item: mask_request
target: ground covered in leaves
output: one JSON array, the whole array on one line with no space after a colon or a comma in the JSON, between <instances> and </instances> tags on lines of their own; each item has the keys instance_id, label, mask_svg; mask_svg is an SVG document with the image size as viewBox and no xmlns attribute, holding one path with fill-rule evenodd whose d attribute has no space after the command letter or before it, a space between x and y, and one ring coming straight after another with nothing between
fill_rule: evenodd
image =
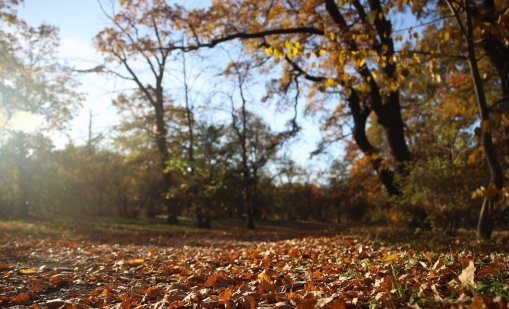
<instances>
[{"instance_id":1,"label":"ground covered in leaves","mask_svg":"<svg viewBox=\"0 0 509 309\"><path fill-rule=\"evenodd\" d=\"M76 227L68 223L38 221L34 222L0 221L0 307L61 308L273 308L427 307L474 307L507 308L509 297L509 256L506 244L477 244L469 240L469 233L460 237L435 239L432 234L419 235L387 229L369 234L344 229L331 230L329 225L318 228L314 226L266 225L254 232L236 228L220 228L206 232L183 228L177 229L159 225L142 225L131 223L96 222Z\"/></svg>"}]
</instances>

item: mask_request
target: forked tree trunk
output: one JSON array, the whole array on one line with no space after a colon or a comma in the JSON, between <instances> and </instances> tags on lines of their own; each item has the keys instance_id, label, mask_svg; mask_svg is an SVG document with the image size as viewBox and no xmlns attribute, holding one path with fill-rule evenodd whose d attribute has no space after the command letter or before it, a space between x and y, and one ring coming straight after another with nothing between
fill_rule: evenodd
<instances>
[{"instance_id":1,"label":"forked tree trunk","mask_svg":"<svg viewBox=\"0 0 509 309\"><path fill-rule=\"evenodd\" d=\"M378 175L380 180L390 195L395 196L400 195L400 192L394 182L394 175L392 171L384 167L382 158L378 151L369 141L366 135L366 122L370 111L362 110L358 94L356 90L352 88L349 95L348 102L354 122L354 138L357 144L365 156L369 158L372 167Z\"/></svg>"},{"instance_id":2,"label":"forked tree trunk","mask_svg":"<svg viewBox=\"0 0 509 309\"><path fill-rule=\"evenodd\" d=\"M362 152L369 157L372 166L390 195L397 195L401 194L394 182L394 172L382 166L383 160L380 156L378 151L368 140L365 133L366 120L371 110L376 114L378 122L383 129L398 171L405 175L405 165L412 159L407 145L404 133L404 123L402 119L400 102L399 91L391 91L387 97L383 97L379 86L368 66L365 64L356 70L369 86L370 109L361 110L358 95L354 98L350 95L349 102L354 120L354 138ZM383 69L384 75L388 78L395 78L396 64L392 60L395 52L392 37L392 23L383 16L382 4L379 0L369 0L367 3L372 12L378 12L382 17L377 16L374 21L374 27L379 37L374 47L378 55L386 59L386 65ZM335 0L324 0L326 8L329 14L341 31L348 32L349 27ZM364 21L368 23L366 9L360 1L351 2L355 7L359 16ZM359 51L359 47L353 38L348 41L348 48L352 51ZM380 48L385 45L386 49Z\"/></svg>"}]
</instances>

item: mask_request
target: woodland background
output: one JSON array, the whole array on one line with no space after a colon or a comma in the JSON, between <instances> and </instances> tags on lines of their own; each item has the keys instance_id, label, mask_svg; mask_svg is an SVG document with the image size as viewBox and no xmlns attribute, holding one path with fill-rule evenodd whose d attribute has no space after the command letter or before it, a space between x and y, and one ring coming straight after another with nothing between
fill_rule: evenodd
<instances>
[{"instance_id":1,"label":"woodland background","mask_svg":"<svg viewBox=\"0 0 509 309\"><path fill-rule=\"evenodd\" d=\"M130 0L103 2L101 6L110 25L97 35L94 43L105 62L88 70L77 70L60 61L54 51L59 44L58 29L50 25L31 25L16 16L17 0L1 1L0 68L1 109L0 156L0 217L116 216L127 218L165 218L174 225L185 216L196 221L199 227L210 227L213 220L228 218L243 219L253 229L257 220L302 220L386 224L453 233L459 228L478 228L478 237L489 240L494 225L508 229L505 181L509 160L509 9L506 1L413 1L409 0L283 1L215 1L201 9L179 6L160 0ZM109 132L93 132L91 123L86 142L70 142L62 148L54 148L52 134L65 131L85 95L76 91L81 74L101 74L128 81L133 88L122 92L113 102L122 123ZM213 56L213 48L226 48L231 54L219 77L229 87L203 99L193 99L187 87L194 75L186 60ZM312 156L324 156L323 172L312 176L303 163L290 160L281 149L302 133L297 115L302 112L321 121L322 139ZM254 103L258 100L283 110L284 126L277 128L266 122ZM167 76L178 76L184 84L184 96L174 96ZM395 30L390 21L404 18L413 22L407 27ZM38 122L37 130L27 131L23 125ZM249 89L263 89L264 96L253 96ZM205 110L221 110L220 119ZM179 71L167 69L178 62ZM112 144L101 143L107 134Z\"/></svg>"}]
</instances>

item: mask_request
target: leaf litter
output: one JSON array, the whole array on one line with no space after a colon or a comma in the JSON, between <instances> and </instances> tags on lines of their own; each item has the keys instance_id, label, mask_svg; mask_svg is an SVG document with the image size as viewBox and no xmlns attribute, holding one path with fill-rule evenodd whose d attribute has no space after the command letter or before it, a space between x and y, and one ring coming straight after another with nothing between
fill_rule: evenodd
<instances>
[{"instance_id":1,"label":"leaf litter","mask_svg":"<svg viewBox=\"0 0 509 309\"><path fill-rule=\"evenodd\" d=\"M465 250L436 251L419 249L346 235L299 237L291 239L259 241L247 241L243 238L197 235L184 238L176 235L165 244L157 237L138 243L117 243L115 239L100 242L88 239L64 240L33 237L26 238L18 237L6 242L0 254L0 307L39 308L288 308L416 307L445 307L470 306L507 308L509 292L509 258L507 253Z\"/></svg>"}]
</instances>

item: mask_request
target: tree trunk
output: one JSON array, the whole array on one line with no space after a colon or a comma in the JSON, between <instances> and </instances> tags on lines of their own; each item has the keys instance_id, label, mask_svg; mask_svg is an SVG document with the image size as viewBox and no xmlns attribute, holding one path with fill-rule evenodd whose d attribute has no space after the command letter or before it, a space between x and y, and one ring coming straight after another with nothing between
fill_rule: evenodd
<instances>
[{"instance_id":1,"label":"tree trunk","mask_svg":"<svg viewBox=\"0 0 509 309\"><path fill-rule=\"evenodd\" d=\"M358 94L355 89L350 89L350 95L348 99L348 103L351 111L354 122L354 139L364 155L368 157L373 168L378 175L382 183L389 194L394 196L402 194L400 192L394 183L394 175L392 171L383 167L382 162L383 160L377 149L370 143L366 135L365 130L367 118L369 116L370 110L362 110Z\"/></svg>"},{"instance_id":2,"label":"tree trunk","mask_svg":"<svg viewBox=\"0 0 509 309\"><path fill-rule=\"evenodd\" d=\"M20 218L29 218L29 210L28 187L28 175L26 172L26 167L22 162L27 160L24 158L20 158L21 162L19 164L18 168L19 178L19 188L20 192L19 199L19 210L18 215L19 213Z\"/></svg>"},{"instance_id":3,"label":"tree trunk","mask_svg":"<svg viewBox=\"0 0 509 309\"><path fill-rule=\"evenodd\" d=\"M28 185L29 177L27 167L28 161L27 157L28 153L26 147L26 138L25 133L17 133L18 143L18 156L19 154L18 163L18 167L19 202L18 215L22 218L29 218L29 200L28 196L29 190L29 183Z\"/></svg>"},{"instance_id":4,"label":"tree trunk","mask_svg":"<svg viewBox=\"0 0 509 309\"><path fill-rule=\"evenodd\" d=\"M396 163L396 167L399 172L405 174L405 164L411 160L411 156L405 139L404 130L404 123L402 119L399 90L391 90L389 94L382 103L375 101L373 105L373 109L378 118L378 122L384 129L386 137L394 159ZM395 54L394 45L392 37L392 23L383 15L374 19L374 25L379 37L380 45L374 47L378 54L385 59L386 65L382 68L385 78L397 80L396 72L397 66L393 59ZM382 5L380 0L369 0L368 2L373 12L383 13ZM380 96L379 89L376 89L377 96ZM373 81L372 77L369 81Z\"/></svg>"},{"instance_id":5,"label":"tree trunk","mask_svg":"<svg viewBox=\"0 0 509 309\"><path fill-rule=\"evenodd\" d=\"M495 68L499 77L502 93L500 105L509 106L509 48L495 35L488 31L483 38L481 45L484 51L487 55L490 61ZM494 24L496 24L498 17L496 10L495 4L493 0L484 0L483 4L485 12L481 13L477 11L475 13L480 22L488 22ZM505 138L506 150L509 154L509 126L505 126ZM503 112L507 112L506 108L504 108Z\"/></svg>"},{"instance_id":6,"label":"tree trunk","mask_svg":"<svg viewBox=\"0 0 509 309\"><path fill-rule=\"evenodd\" d=\"M254 218L254 211L253 206L252 195L249 193L250 189L250 184L246 184L244 188L243 196L245 209L246 210L247 220L247 228L250 229L255 229Z\"/></svg>"},{"instance_id":7,"label":"tree trunk","mask_svg":"<svg viewBox=\"0 0 509 309\"><path fill-rule=\"evenodd\" d=\"M336 221L339 225L341 222L341 203L339 201L335 201L336 207L336 212L337 210L336 217Z\"/></svg>"},{"instance_id":8,"label":"tree trunk","mask_svg":"<svg viewBox=\"0 0 509 309\"><path fill-rule=\"evenodd\" d=\"M156 101L154 106L156 119L156 142L160 157L161 168L163 180L163 194L166 195L170 190L172 186L172 175L166 169L170 157L167 145L167 132L164 115L164 104L163 106L164 98L162 92L162 88L158 87L156 90ZM170 199L165 196L165 202L168 214L167 222L170 224L178 224L178 209L171 199Z\"/></svg>"},{"instance_id":9,"label":"tree trunk","mask_svg":"<svg viewBox=\"0 0 509 309\"><path fill-rule=\"evenodd\" d=\"M472 16L472 9L468 0L463 1L466 19L466 23L464 26L459 15L459 14L448 0L448 3L462 29L467 44L468 60L470 67L480 117L482 122L489 120L489 111L486 100L481 77L479 70L475 52ZM504 174L496 153L492 138L491 132L483 132L481 141L485 154L491 177L489 187L495 186L496 190L502 190L504 183ZM493 228L492 208L499 197L495 194L486 194L481 209L477 229L477 238L484 240L490 240Z\"/></svg>"},{"instance_id":10,"label":"tree trunk","mask_svg":"<svg viewBox=\"0 0 509 309\"><path fill-rule=\"evenodd\" d=\"M399 90L391 91L386 100L381 96L380 88L368 67L364 64L357 70L369 87L370 108L363 111L360 107L358 95L356 93L354 99L349 98L349 102L353 115L355 128L354 137L357 143L365 155L369 156L371 163L390 195L397 195L401 194L395 185L393 172L385 168L380 171L382 160L378 151L368 141L365 134L366 120L371 110L376 114L378 122L383 129L398 171L405 173L405 164L412 159L406 143L404 132L404 123L402 119L399 95ZM395 78L396 64L393 60L394 52L394 47L392 39L392 23L384 17L380 0L369 0L368 3L372 11L383 15L375 17L374 26L379 38L373 45L379 56L385 58L386 66L382 69L386 78ZM325 0L326 9L334 21L342 31L347 32L349 28L335 1L331 0ZM360 1L354 1L353 4L364 22L368 22L365 8ZM359 51L356 40L350 39L347 45L351 51ZM351 106L356 104L357 116Z\"/></svg>"}]
</instances>

